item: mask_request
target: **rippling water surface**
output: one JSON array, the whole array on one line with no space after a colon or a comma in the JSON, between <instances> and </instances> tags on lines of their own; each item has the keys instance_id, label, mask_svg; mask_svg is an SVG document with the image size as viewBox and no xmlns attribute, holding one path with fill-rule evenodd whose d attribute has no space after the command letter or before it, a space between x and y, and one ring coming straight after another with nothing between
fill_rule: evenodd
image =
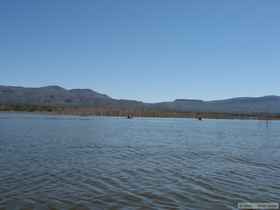
<instances>
[{"instance_id":1,"label":"rippling water surface","mask_svg":"<svg viewBox=\"0 0 280 210\"><path fill-rule=\"evenodd\" d=\"M275 121L268 124L264 122L248 120L207 120L199 121L190 119L135 118L130 120L122 118L98 117L50 116L25 114L13 114L1 113L0 118L0 209L86 209L121 209L125 210L140 209L187 209L200 210L235 209L239 201L278 202L280 197L280 123Z\"/></svg>"}]
</instances>

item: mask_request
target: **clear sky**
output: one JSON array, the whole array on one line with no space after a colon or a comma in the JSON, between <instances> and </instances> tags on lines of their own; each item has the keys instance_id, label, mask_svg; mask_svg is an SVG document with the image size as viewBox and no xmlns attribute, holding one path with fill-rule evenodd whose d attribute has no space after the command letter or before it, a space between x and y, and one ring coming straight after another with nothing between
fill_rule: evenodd
<instances>
[{"instance_id":1,"label":"clear sky","mask_svg":"<svg viewBox=\"0 0 280 210\"><path fill-rule=\"evenodd\" d=\"M178 98L216 99L240 96L258 96L270 94L280 95L280 0L263 1L251 0L97 0L1 0L0 9L0 84L5 85L32 86L58 85L68 88L90 88L117 98L124 98L141 100L149 102L172 100Z\"/></svg>"}]
</instances>

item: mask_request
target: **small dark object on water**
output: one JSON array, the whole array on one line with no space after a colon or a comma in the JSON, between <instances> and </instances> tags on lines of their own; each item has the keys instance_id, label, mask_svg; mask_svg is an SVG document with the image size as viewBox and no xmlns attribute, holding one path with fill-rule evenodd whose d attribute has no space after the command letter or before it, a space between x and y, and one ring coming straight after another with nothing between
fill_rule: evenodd
<instances>
[{"instance_id":1,"label":"small dark object on water","mask_svg":"<svg viewBox=\"0 0 280 210\"><path fill-rule=\"evenodd\" d=\"M133 116L129 114L128 116L127 114L127 119L132 119L133 117Z\"/></svg>"},{"instance_id":2,"label":"small dark object on water","mask_svg":"<svg viewBox=\"0 0 280 210\"><path fill-rule=\"evenodd\" d=\"M201 122L202 118L203 117L198 117L198 121L199 119Z\"/></svg>"}]
</instances>

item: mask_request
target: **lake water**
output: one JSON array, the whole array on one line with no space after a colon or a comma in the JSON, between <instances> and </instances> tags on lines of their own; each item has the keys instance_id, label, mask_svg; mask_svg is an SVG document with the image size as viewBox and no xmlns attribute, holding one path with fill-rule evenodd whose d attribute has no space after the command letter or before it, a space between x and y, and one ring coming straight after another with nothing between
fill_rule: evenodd
<instances>
[{"instance_id":1,"label":"lake water","mask_svg":"<svg viewBox=\"0 0 280 210\"><path fill-rule=\"evenodd\" d=\"M130 120L124 118L98 117L50 116L26 114L0 113L0 209L9 209L13 210L22 209L94 209L128 210L137 209L168 209L213 210L236 209L237 203L242 201L261 202L280 202L280 122L274 121L267 124L263 121L245 120L206 120L200 121L192 119L135 118Z\"/></svg>"}]
</instances>

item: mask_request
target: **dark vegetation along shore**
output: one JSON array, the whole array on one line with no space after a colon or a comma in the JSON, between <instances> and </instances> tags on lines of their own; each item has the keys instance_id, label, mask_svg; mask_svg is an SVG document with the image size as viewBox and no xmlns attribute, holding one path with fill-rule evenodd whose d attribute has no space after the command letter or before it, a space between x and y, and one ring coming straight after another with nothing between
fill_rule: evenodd
<instances>
[{"instance_id":1,"label":"dark vegetation along shore","mask_svg":"<svg viewBox=\"0 0 280 210\"><path fill-rule=\"evenodd\" d=\"M223 119L246 119L269 120L280 120L280 114L260 113L222 113L216 112L218 113L212 112L181 112L161 111L161 112L154 110L148 110L144 111L136 110L132 111L118 110L97 108L83 107L73 107L53 106L31 105L0 105L0 111L5 112L20 112L43 113L48 114L67 115L90 116L121 116L125 117L129 116L138 117L164 117L169 118L167 117L174 118L194 118Z\"/></svg>"},{"instance_id":2,"label":"dark vegetation along shore","mask_svg":"<svg viewBox=\"0 0 280 210\"><path fill-rule=\"evenodd\" d=\"M230 119L245 119L276 120L280 119L280 96L249 97L236 98L214 101L209 101L182 99L178 99L172 102L150 103L144 103L139 101L114 99L108 96L89 89L75 89L69 90L56 86L50 86L38 88L28 88L9 86L0 86L0 111L36 112L55 114L66 114L86 116L90 115L107 116L124 116L131 115L135 117L178 117L197 118Z\"/></svg>"}]
</instances>

